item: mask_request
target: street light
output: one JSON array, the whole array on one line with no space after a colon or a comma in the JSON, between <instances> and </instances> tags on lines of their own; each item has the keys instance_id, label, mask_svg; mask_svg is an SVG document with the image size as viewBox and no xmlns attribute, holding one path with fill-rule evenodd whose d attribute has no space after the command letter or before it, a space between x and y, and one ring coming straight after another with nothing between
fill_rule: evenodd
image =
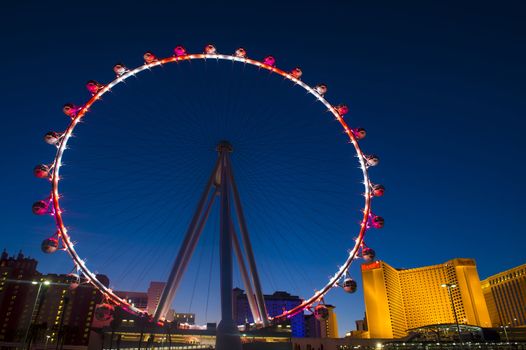
<instances>
[{"instance_id":1,"label":"street light","mask_svg":"<svg viewBox=\"0 0 526 350\"><path fill-rule=\"evenodd\" d=\"M501 326L503 325L500 326L504 331L506 339L506 342L509 343L509 339L508 334L506 330L506 328L510 327L508 326Z\"/></svg>"},{"instance_id":2,"label":"street light","mask_svg":"<svg viewBox=\"0 0 526 350\"><path fill-rule=\"evenodd\" d=\"M442 286L440 287L447 288L451 303L451 304L453 311L456 325L459 338L459 340L462 344L461 332L457 314L452 295L451 289L455 288L458 286L455 284L449 283L445 283L440 285Z\"/></svg>"},{"instance_id":3,"label":"street light","mask_svg":"<svg viewBox=\"0 0 526 350\"><path fill-rule=\"evenodd\" d=\"M38 318L38 311L40 310L40 306L39 299L41 291L42 285L48 286L51 282L47 280L43 280L45 281L32 281L31 284L34 285L38 285L37 293L35 298L35 302L34 302L32 311L29 317L28 326L27 326L24 338L24 344L28 343L28 338L30 329L33 323L33 316L34 316ZM38 308L37 315L35 316L35 311L37 309L37 305L38 303ZM28 349L31 345L31 343L29 340Z\"/></svg>"},{"instance_id":4,"label":"street light","mask_svg":"<svg viewBox=\"0 0 526 350\"><path fill-rule=\"evenodd\" d=\"M47 350L48 346L48 342L49 342L51 336L50 335L46 335L46 340L44 349Z\"/></svg>"}]
</instances>

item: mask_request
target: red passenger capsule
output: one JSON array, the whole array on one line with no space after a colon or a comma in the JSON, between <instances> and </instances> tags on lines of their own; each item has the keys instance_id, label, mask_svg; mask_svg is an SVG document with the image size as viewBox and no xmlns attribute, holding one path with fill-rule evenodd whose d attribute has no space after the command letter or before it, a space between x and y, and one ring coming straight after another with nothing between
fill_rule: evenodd
<instances>
[{"instance_id":1,"label":"red passenger capsule","mask_svg":"<svg viewBox=\"0 0 526 350\"><path fill-rule=\"evenodd\" d=\"M117 77L119 77L123 75L129 71L122 63L117 63L119 64L114 65L113 70Z\"/></svg>"},{"instance_id":2,"label":"red passenger capsule","mask_svg":"<svg viewBox=\"0 0 526 350\"><path fill-rule=\"evenodd\" d=\"M272 56L268 56L264 58L263 63L266 65L274 67L276 62L275 58Z\"/></svg>"},{"instance_id":3,"label":"red passenger capsule","mask_svg":"<svg viewBox=\"0 0 526 350\"><path fill-rule=\"evenodd\" d=\"M326 320L329 316L329 312L326 306L322 304L318 305L317 305L314 310L314 314L315 318L319 321Z\"/></svg>"},{"instance_id":4,"label":"red passenger capsule","mask_svg":"<svg viewBox=\"0 0 526 350\"><path fill-rule=\"evenodd\" d=\"M384 227L384 219L382 217L378 216L374 216L371 221L373 227L379 229Z\"/></svg>"},{"instance_id":5,"label":"red passenger capsule","mask_svg":"<svg viewBox=\"0 0 526 350\"><path fill-rule=\"evenodd\" d=\"M302 75L302 71L299 67L295 67L290 73L294 78L299 79L300 79Z\"/></svg>"},{"instance_id":6,"label":"red passenger capsule","mask_svg":"<svg viewBox=\"0 0 526 350\"><path fill-rule=\"evenodd\" d=\"M59 246L59 244L58 239L57 239L53 237L49 237L51 238L44 239L41 245L41 249L44 253L49 254L56 252Z\"/></svg>"},{"instance_id":7,"label":"red passenger capsule","mask_svg":"<svg viewBox=\"0 0 526 350\"><path fill-rule=\"evenodd\" d=\"M385 192L385 188L384 186L379 184L376 184L372 186L372 190L373 194L375 197L379 197L383 196Z\"/></svg>"},{"instance_id":8,"label":"red passenger capsule","mask_svg":"<svg viewBox=\"0 0 526 350\"><path fill-rule=\"evenodd\" d=\"M104 86L96 81L95 80L91 80L86 83L86 87L91 94L94 95L98 93Z\"/></svg>"},{"instance_id":9,"label":"red passenger capsule","mask_svg":"<svg viewBox=\"0 0 526 350\"><path fill-rule=\"evenodd\" d=\"M49 204L47 201L41 200L34 203L33 202L32 208L32 212L36 215L44 215L48 213L49 205Z\"/></svg>"},{"instance_id":10,"label":"red passenger capsule","mask_svg":"<svg viewBox=\"0 0 526 350\"><path fill-rule=\"evenodd\" d=\"M375 258L375 251L371 248L370 248L367 247L362 249L362 257L366 262L370 262L374 260Z\"/></svg>"},{"instance_id":11,"label":"red passenger capsule","mask_svg":"<svg viewBox=\"0 0 526 350\"><path fill-rule=\"evenodd\" d=\"M71 103L68 103L64 105L62 110L64 113L65 114L71 118L74 118L77 114L80 108Z\"/></svg>"},{"instance_id":12,"label":"red passenger capsule","mask_svg":"<svg viewBox=\"0 0 526 350\"><path fill-rule=\"evenodd\" d=\"M95 308L95 312L94 315L97 320L102 321L107 321L111 319L114 312L114 308L111 304L103 303L105 304L100 304Z\"/></svg>"},{"instance_id":13,"label":"red passenger capsule","mask_svg":"<svg viewBox=\"0 0 526 350\"><path fill-rule=\"evenodd\" d=\"M72 290L76 289L79 286L81 282L80 277L78 274L74 273L70 273L66 275L66 281L69 285L68 289Z\"/></svg>"},{"instance_id":14,"label":"red passenger capsule","mask_svg":"<svg viewBox=\"0 0 526 350\"><path fill-rule=\"evenodd\" d=\"M157 59L155 55L151 52L147 51L143 56L143 58L146 64L149 64L154 62L158 60Z\"/></svg>"},{"instance_id":15,"label":"red passenger capsule","mask_svg":"<svg viewBox=\"0 0 526 350\"><path fill-rule=\"evenodd\" d=\"M56 145L60 140L63 134L52 131L50 131L44 135L44 139L46 143L53 145Z\"/></svg>"},{"instance_id":16,"label":"red passenger capsule","mask_svg":"<svg viewBox=\"0 0 526 350\"><path fill-rule=\"evenodd\" d=\"M209 44L205 46L204 51L205 54L216 54L217 52L216 48L214 48L216 47L210 44Z\"/></svg>"},{"instance_id":17,"label":"red passenger capsule","mask_svg":"<svg viewBox=\"0 0 526 350\"><path fill-rule=\"evenodd\" d=\"M247 57L247 53L245 49L241 47L239 48L235 51L235 56L238 57L245 58Z\"/></svg>"},{"instance_id":18,"label":"red passenger capsule","mask_svg":"<svg viewBox=\"0 0 526 350\"><path fill-rule=\"evenodd\" d=\"M314 89L319 95L323 96L327 93L328 89L327 85L325 84L317 84Z\"/></svg>"},{"instance_id":19,"label":"red passenger capsule","mask_svg":"<svg viewBox=\"0 0 526 350\"><path fill-rule=\"evenodd\" d=\"M352 130L355 137L357 140L361 140L361 139L365 138L366 134L366 130L363 128L356 128Z\"/></svg>"},{"instance_id":20,"label":"red passenger capsule","mask_svg":"<svg viewBox=\"0 0 526 350\"><path fill-rule=\"evenodd\" d=\"M38 164L40 165L35 166L33 170L33 173L35 177L40 178L48 178L49 176L50 169L48 165L42 164Z\"/></svg>"},{"instance_id":21,"label":"red passenger capsule","mask_svg":"<svg viewBox=\"0 0 526 350\"><path fill-rule=\"evenodd\" d=\"M349 112L349 110L348 106L344 104L341 104L335 107L335 108L340 116L343 116Z\"/></svg>"},{"instance_id":22,"label":"red passenger capsule","mask_svg":"<svg viewBox=\"0 0 526 350\"><path fill-rule=\"evenodd\" d=\"M174 52L175 56L180 57L178 56L183 56L187 54L186 51L186 49L182 46L179 45L174 48Z\"/></svg>"},{"instance_id":23,"label":"red passenger capsule","mask_svg":"<svg viewBox=\"0 0 526 350\"><path fill-rule=\"evenodd\" d=\"M349 277L345 279L342 285L343 288L345 292L349 293L353 293L356 292L357 288L357 283L351 278Z\"/></svg>"},{"instance_id":24,"label":"red passenger capsule","mask_svg":"<svg viewBox=\"0 0 526 350\"><path fill-rule=\"evenodd\" d=\"M374 166L378 165L379 161L379 157L375 155L366 155L365 157L367 166Z\"/></svg>"}]
</instances>

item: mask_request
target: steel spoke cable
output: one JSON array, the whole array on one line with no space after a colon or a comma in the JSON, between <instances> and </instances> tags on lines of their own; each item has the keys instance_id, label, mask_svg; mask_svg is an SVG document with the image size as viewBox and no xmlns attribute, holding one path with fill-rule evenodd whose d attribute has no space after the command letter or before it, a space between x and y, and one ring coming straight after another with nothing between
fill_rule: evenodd
<instances>
[{"instance_id":1,"label":"steel spoke cable","mask_svg":"<svg viewBox=\"0 0 526 350\"><path fill-rule=\"evenodd\" d=\"M190 313L192 309L192 306L195 295L195 291L197 286L198 279L200 275L203 258L205 251L204 247L206 246L206 237L204 237L203 240L203 246L201 249L198 260L197 270L195 276L194 282L192 287L192 291L190 301L188 304L188 309L187 313Z\"/></svg>"},{"instance_id":2,"label":"steel spoke cable","mask_svg":"<svg viewBox=\"0 0 526 350\"><path fill-rule=\"evenodd\" d=\"M296 236L296 242L290 242L285 246L291 246L298 245L298 242L304 242L306 237L302 237L295 234L297 230L290 229L286 232ZM257 210L253 210L258 213L258 218L261 214L263 217L267 217L265 214L266 211L264 206L259 205ZM312 251L309 252L310 246L307 246L306 249L299 250L303 252L307 251L312 256L319 256L319 253ZM278 226L279 227L284 225L282 224L276 224L274 217L271 222L275 224L270 227ZM317 241L318 236L312 236L312 239L308 239L311 241ZM274 236L283 238L287 236L285 235L274 235ZM282 212L285 209L280 208L276 211ZM261 203L261 201L254 201L253 199L252 203ZM308 275L301 269L303 275ZM309 230L304 230L304 232L309 232ZM249 195L252 195L252 191ZM287 223L285 220L285 226ZM264 226L267 227L269 226Z\"/></svg>"},{"instance_id":3,"label":"steel spoke cable","mask_svg":"<svg viewBox=\"0 0 526 350\"><path fill-rule=\"evenodd\" d=\"M129 237L131 235L132 237L134 233L137 233L141 231L141 227L133 227L133 230L128 232ZM165 203L161 202L160 201L159 206L161 206L169 202L170 200L170 196L169 196L165 198ZM189 193L187 197L188 201L184 201L181 203L188 203L191 195L191 193ZM156 210L152 213L160 213L160 211ZM111 258L112 259L116 258L115 257L114 254ZM128 220L129 222L129 217ZM126 250L121 250L124 251ZM159 197L161 197L160 195ZM150 218L151 220L151 217Z\"/></svg>"},{"instance_id":4,"label":"steel spoke cable","mask_svg":"<svg viewBox=\"0 0 526 350\"><path fill-rule=\"evenodd\" d=\"M263 223L262 225L257 225L268 228L281 227L281 222L279 223L276 222L276 218L268 219L269 215L265 215L267 211L266 206L260 205L261 201L253 201L253 203L258 203L257 207L258 217ZM285 265L290 265L285 263L285 261L282 257L287 255L279 247L274 237L280 237L285 240L286 235L295 231L291 231L283 232L283 234L272 234L265 235L265 239L270 240L273 249L278 252L277 256L281 258L281 262ZM294 273L293 275L288 268L288 266L283 267L288 274L290 279L293 283L298 292L297 286L298 286L297 282L294 277ZM297 246L298 242L302 242L304 238L298 237L300 239L292 245L290 241L286 246ZM274 231L274 233L278 233L273 229L268 231ZM290 255L294 252L287 254Z\"/></svg>"},{"instance_id":5,"label":"steel spoke cable","mask_svg":"<svg viewBox=\"0 0 526 350\"><path fill-rule=\"evenodd\" d=\"M272 235L268 235L267 237L266 235L267 240L270 236L270 239L273 244L273 248L280 252L280 254L277 254L281 257L284 256L279 248L275 243L273 240ZM290 282L291 280L294 284L295 283L295 279L293 275L289 271L287 266L283 266L282 268L289 274ZM266 226L264 227L273 227L272 222L268 220L264 220ZM265 216L261 216L261 218L265 218ZM281 261L284 262L284 260Z\"/></svg>"},{"instance_id":6,"label":"steel spoke cable","mask_svg":"<svg viewBox=\"0 0 526 350\"><path fill-rule=\"evenodd\" d=\"M148 220L145 220L145 223L140 226L135 225L131 226L134 228L133 229L132 231L128 231L128 235L132 237L135 233L139 233L147 224L147 223L151 221L154 216L153 215L160 215L158 214L163 212L159 210L155 210L152 215L148 217ZM159 207L161 207L168 204L169 203L173 200L170 196L166 196L164 200L164 202L159 202ZM186 199L188 199L186 201L182 201L182 203L187 203L186 208L190 207L189 206L191 193L189 193ZM129 240L130 244L133 245L132 240ZM152 246L155 248L155 245Z\"/></svg>"}]
</instances>

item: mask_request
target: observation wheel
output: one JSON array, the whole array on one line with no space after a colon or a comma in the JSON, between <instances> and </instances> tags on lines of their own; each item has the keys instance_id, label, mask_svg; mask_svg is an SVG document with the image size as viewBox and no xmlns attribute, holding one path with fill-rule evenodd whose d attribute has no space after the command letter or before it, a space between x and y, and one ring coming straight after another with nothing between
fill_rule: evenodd
<instances>
[{"instance_id":1,"label":"observation wheel","mask_svg":"<svg viewBox=\"0 0 526 350\"><path fill-rule=\"evenodd\" d=\"M160 59L150 52L144 54L144 64L132 69L120 64L114 65L115 78L105 85L91 79L86 86L92 97L82 105L67 103L62 110L71 120L63 132L50 131L43 137L47 143L57 147L56 156L51 164L38 164L33 171L36 177L51 180L51 191L48 197L33 204L33 213L37 215L52 215L56 224L56 233L42 242L42 250L47 254L63 249L74 263L74 271L71 275L74 284L89 283L101 292L106 302L98 306L96 314L101 318L109 318L114 307L118 306L133 314L146 316L153 321L161 321L165 318L210 212L216 197L220 203L220 238L222 309L222 321L231 316L231 307L232 273L232 256L236 255L241 278L245 287L254 323L258 326L264 327L284 321L306 310L312 311L318 320L328 317L328 311L324 304L324 298L331 289L338 287L351 294L357 289L356 282L349 276L349 270L354 260L362 257L367 263L375 259L375 251L365 245L364 240L368 230L382 228L384 224L383 218L373 213L371 207L373 198L383 196L384 186L372 182L369 176L369 168L378 165L379 159L376 155L363 153L359 143L366 135L365 130L347 121L348 107L343 104L334 105L326 99L327 88L326 84L309 85L302 80L302 70L298 67L288 70L278 69L274 56L268 56L260 61L248 57L245 49L239 48L232 54L219 54L213 45L207 45L202 53L188 53L184 47L178 45L174 50L174 55ZM158 305L154 313L147 315L145 311L121 296L97 277L96 273L88 267L88 261L76 251L75 232L69 232L67 224L67 206L63 205L61 178L63 159L74 133L96 105L104 104L106 95L111 95L111 91L133 79L140 81L141 75L163 69L172 64L178 65L178 69L184 69L182 62L208 61L234 65L253 66L262 74L266 72L280 76L294 87L300 88L328 111L328 121L335 120L350 144L349 153L353 150L358 162L363 185L363 203L361 211L359 224L349 245L345 259L327 281L320 281L315 292L297 305L274 315L270 316L266 308L257 266L248 229L251 224L246 220L240 197L244 196L237 187L231 158L235 157L237 145L229 140L216 140L216 161L180 247Z\"/></svg>"}]
</instances>

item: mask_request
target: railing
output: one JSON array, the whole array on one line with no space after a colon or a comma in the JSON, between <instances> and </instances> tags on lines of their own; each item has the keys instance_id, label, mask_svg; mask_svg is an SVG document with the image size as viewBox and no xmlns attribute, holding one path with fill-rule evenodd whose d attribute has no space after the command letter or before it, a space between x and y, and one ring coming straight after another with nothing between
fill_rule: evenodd
<instances>
[{"instance_id":1,"label":"railing","mask_svg":"<svg viewBox=\"0 0 526 350\"><path fill-rule=\"evenodd\" d=\"M526 350L526 342L512 342L506 343L502 342L496 343L483 343L469 342L459 343L441 342L439 343L392 343L384 344L380 347L372 348L378 350L461 350L459 349L475 350Z\"/></svg>"},{"instance_id":2,"label":"railing","mask_svg":"<svg viewBox=\"0 0 526 350\"><path fill-rule=\"evenodd\" d=\"M171 346L165 345L161 346L145 346L141 347L141 350L209 350L214 349L214 347L210 345L173 345ZM119 350L139 350L139 348L137 347L119 347ZM114 346L111 350L117 350L117 347ZM110 350L109 348L105 347L104 346L103 350Z\"/></svg>"}]
</instances>

